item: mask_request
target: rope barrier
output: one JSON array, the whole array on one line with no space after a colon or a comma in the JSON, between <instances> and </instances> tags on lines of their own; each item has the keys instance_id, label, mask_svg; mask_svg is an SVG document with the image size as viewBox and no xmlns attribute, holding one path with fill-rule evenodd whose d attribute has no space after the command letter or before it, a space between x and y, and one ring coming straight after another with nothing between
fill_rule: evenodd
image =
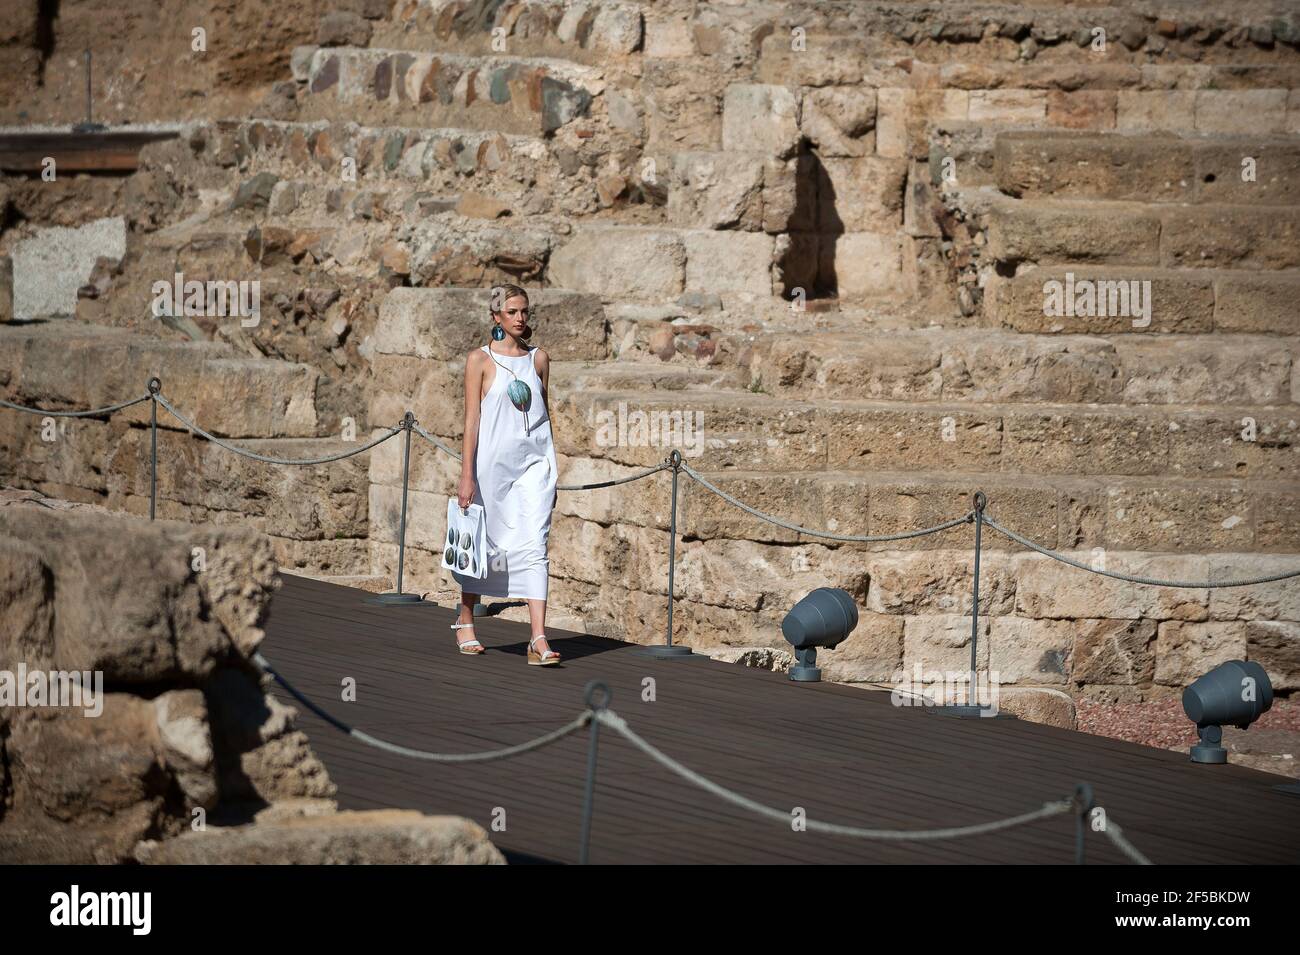
<instances>
[{"instance_id":1,"label":"rope barrier","mask_svg":"<svg viewBox=\"0 0 1300 955\"><path fill-rule=\"evenodd\" d=\"M227 442L209 433L190 421L174 408L160 393L156 400L188 429L195 434L235 453L245 457L267 463L294 466L307 466L332 462L359 454L387 440L402 431L402 427L390 428L387 433L357 448L338 454L315 458L295 459L285 459L262 455Z\"/></svg>"},{"instance_id":2,"label":"rope barrier","mask_svg":"<svg viewBox=\"0 0 1300 955\"><path fill-rule=\"evenodd\" d=\"M112 405L85 411L51 411L0 400L0 406L27 413L61 417L89 417L111 413L153 399L194 434L242 456L271 464L290 466L309 466L334 462L365 452L405 430L402 424L359 447L337 454L311 458L289 459L263 455L219 438L188 419L158 391ZM911 539L941 532L975 519L975 511L933 526L895 534L875 535L846 535L805 527L758 510L719 488L675 455L678 459L677 466L696 482L730 503L760 519L799 533L837 541L876 543ZM1196 589L1212 589L1254 585L1300 577L1300 569L1236 581L1202 582L1165 580L1098 569L1044 547L1012 531L985 514L982 521L1015 542L1046 556L1079 569L1126 582L1156 586ZM557 485L557 490L575 491L599 489L636 481L674 466L667 460L657 465L623 477L577 485ZM410 425L413 431L458 461L463 457L412 419ZM158 387L155 379L150 388Z\"/></svg>"},{"instance_id":3,"label":"rope barrier","mask_svg":"<svg viewBox=\"0 0 1300 955\"><path fill-rule=\"evenodd\" d=\"M89 417L112 413L151 399L152 395L146 394L140 397L105 407L86 411L53 411L15 404L4 400L0 400L0 406L27 413L45 416L78 418L79 417Z\"/></svg>"},{"instance_id":4,"label":"rope barrier","mask_svg":"<svg viewBox=\"0 0 1300 955\"><path fill-rule=\"evenodd\" d=\"M791 822L790 812L768 806L725 787L692 770L666 754L633 731L622 717L605 707L587 709L567 724L532 740L517 745L489 751L450 754L414 749L385 741L352 727L325 710L300 691L278 672L259 651L251 659L299 702L335 728L369 746L411 758L448 763L486 762L505 759L542 748L590 724L593 719L612 728L648 756L683 779L738 807L786 824ZM914 830L868 828L829 823L806 819L805 826L810 831L863 839L900 842L947 840L995 833L1074 811L1076 807L1073 797L1045 803L1038 809L1013 816L965 826ZM1140 864L1151 864L1124 836L1118 826L1108 820L1106 834L1127 857Z\"/></svg>"},{"instance_id":5,"label":"rope barrier","mask_svg":"<svg viewBox=\"0 0 1300 955\"><path fill-rule=\"evenodd\" d=\"M898 830L865 828L806 820L806 827L810 830L845 836L886 841L910 841L937 840L966 837L1001 831L1053 816L1071 812L1073 808L1073 799L1046 803L1038 809L1008 818L967 826L925 830ZM789 824L791 820L790 812L765 805L717 784L668 756L631 730L623 719L609 710L600 710L597 719L614 729L654 760L687 781L710 792L728 802L756 813Z\"/></svg>"},{"instance_id":6,"label":"rope barrier","mask_svg":"<svg viewBox=\"0 0 1300 955\"><path fill-rule=\"evenodd\" d=\"M415 749L385 741L352 727L330 714L299 691L274 669L260 652L254 652L252 660L267 672L297 700L328 723L346 734L371 747L416 759L447 763L487 762L508 758L545 747L591 723L592 715L589 709L568 724L527 742L495 750L466 753L447 754Z\"/></svg>"},{"instance_id":7,"label":"rope barrier","mask_svg":"<svg viewBox=\"0 0 1300 955\"><path fill-rule=\"evenodd\" d=\"M1165 587L1203 589L1245 586L1276 581L1300 576L1300 569L1283 573L1236 581L1214 582L1201 582L1175 581L1131 575L1094 568L1066 556L1045 548L1002 526L986 514L982 521L1013 540L1033 550L1074 567L1097 574L1128 582Z\"/></svg>"},{"instance_id":8,"label":"rope barrier","mask_svg":"<svg viewBox=\"0 0 1300 955\"><path fill-rule=\"evenodd\" d=\"M908 539L936 533L973 520L974 511L970 511L962 516L931 527L896 534L882 535L841 535L800 526L762 512L728 494L715 486L683 462L680 467L693 479L729 502L762 519L798 532L835 540L858 542L881 542Z\"/></svg>"}]
</instances>

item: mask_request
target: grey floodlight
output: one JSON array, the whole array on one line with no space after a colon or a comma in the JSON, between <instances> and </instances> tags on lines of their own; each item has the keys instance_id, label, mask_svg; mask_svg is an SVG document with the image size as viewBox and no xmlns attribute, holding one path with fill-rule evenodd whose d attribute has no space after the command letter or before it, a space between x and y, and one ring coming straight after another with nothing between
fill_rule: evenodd
<instances>
[{"instance_id":1,"label":"grey floodlight","mask_svg":"<svg viewBox=\"0 0 1300 955\"><path fill-rule=\"evenodd\" d=\"M1273 690L1265 669L1256 662L1231 660L1221 664L1189 685L1184 691L1182 699L1185 714L1197 725L1200 742L1191 747L1191 761L1199 763L1222 764L1227 762L1227 751L1221 745L1223 724L1245 729L1272 706Z\"/></svg>"},{"instance_id":2,"label":"grey floodlight","mask_svg":"<svg viewBox=\"0 0 1300 955\"><path fill-rule=\"evenodd\" d=\"M859 621L856 603L846 591L836 588L817 588L797 602L782 621L782 633L795 650L796 664L789 669L790 680L809 682L820 681L821 670L816 666L816 648L821 647L833 648L848 637Z\"/></svg>"}]
</instances>

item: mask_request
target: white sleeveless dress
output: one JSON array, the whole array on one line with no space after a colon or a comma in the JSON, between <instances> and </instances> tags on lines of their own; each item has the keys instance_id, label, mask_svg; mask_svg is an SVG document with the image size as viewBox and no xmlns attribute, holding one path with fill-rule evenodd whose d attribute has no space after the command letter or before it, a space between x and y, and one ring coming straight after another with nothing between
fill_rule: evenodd
<instances>
[{"instance_id":1,"label":"white sleeveless dress","mask_svg":"<svg viewBox=\"0 0 1300 955\"><path fill-rule=\"evenodd\" d=\"M549 561L547 547L558 474L550 421L542 397L542 383L534 365L536 348L521 356L500 355L485 345L495 376L486 396L481 400L479 431L474 471L476 486L474 502L483 505L486 525L488 571L485 578L470 578L451 572L464 591L485 596L546 600L548 592ZM532 394L526 413L513 405L506 390L515 377L527 384Z\"/></svg>"}]
</instances>

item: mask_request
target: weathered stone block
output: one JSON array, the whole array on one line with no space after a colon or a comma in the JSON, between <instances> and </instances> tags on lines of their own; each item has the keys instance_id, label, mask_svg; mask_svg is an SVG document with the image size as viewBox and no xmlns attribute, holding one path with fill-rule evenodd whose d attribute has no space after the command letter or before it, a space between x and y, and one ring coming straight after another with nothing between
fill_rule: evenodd
<instances>
[{"instance_id":1,"label":"weathered stone block","mask_svg":"<svg viewBox=\"0 0 1300 955\"><path fill-rule=\"evenodd\" d=\"M816 145L820 156L826 157L857 157L869 155L874 151L874 134L877 112L877 94L875 89L851 86L810 89L805 93L800 116L803 135Z\"/></svg>"},{"instance_id":2,"label":"weathered stone block","mask_svg":"<svg viewBox=\"0 0 1300 955\"><path fill-rule=\"evenodd\" d=\"M674 155L667 208L673 221L684 227L749 231L762 229L764 222L764 191L766 156L759 154L681 152Z\"/></svg>"},{"instance_id":3,"label":"weathered stone block","mask_svg":"<svg viewBox=\"0 0 1300 955\"><path fill-rule=\"evenodd\" d=\"M1286 125L1287 103L1287 89L1225 90L1196 90L1194 123L1197 132L1220 133L1249 133L1254 134L1284 132Z\"/></svg>"},{"instance_id":4,"label":"weathered stone block","mask_svg":"<svg viewBox=\"0 0 1300 955\"><path fill-rule=\"evenodd\" d=\"M134 859L148 865L302 864L307 865L395 864L504 864L504 858L489 840L485 830L470 820L454 816L427 816L412 810L378 810L331 813L265 821L241 827L211 827L201 832L189 832L171 840L142 842Z\"/></svg>"},{"instance_id":5,"label":"weathered stone block","mask_svg":"<svg viewBox=\"0 0 1300 955\"><path fill-rule=\"evenodd\" d=\"M1066 620L1034 620L1012 616L992 617L990 624L989 670L1002 683L1066 684L1071 666L1071 655L1075 641L1075 622Z\"/></svg>"},{"instance_id":6,"label":"weathered stone block","mask_svg":"<svg viewBox=\"0 0 1300 955\"><path fill-rule=\"evenodd\" d=\"M899 235L870 232L850 232L825 240L819 248L820 274L836 276L841 302L876 296L900 296L905 293L901 244Z\"/></svg>"},{"instance_id":7,"label":"weathered stone block","mask_svg":"<svg viewBox=\"0 0 1300 955\"><path fill-rule=\"evenodd\" d=\"M798 104L792 91L786 86L767 84L733 83L726 87L723 99L722 126L722 146L725 151L759 152L785 157L792 155L799 140Z\"/></svg>"},{"instance_id":8,"label":"weathered stone block","mask_svg":"<svg viewBox=\"0 0 1300 955\"><path fill-rule=\"evenodd\" d=\"M1208 619L1208 590L1202 589L1142 586L1073 568L1038 554L1020 553L1012 559L1017 579L1016 612L1024 617L1057 619L1094 618L1203 621ZM1104 556L1106 570L1161 579L1208 580L1208 559L1204 557L1186 557L1108 552ZM1065 552L1085 565L1099 559L1089 552Z\"/></svg>"},{"instance_id":9,"label":"weathered stone block","mask_svg":"<svg viewBox=\"0 0 1300 955\"><path fill-rule=\"evenodd\" d=\"M1161 214L1160 250L1161 264L1173 268L1214 268L1279 269L1300 267L1300 216L1295 207L1267 207L1257 208L1229 205L1218 205L1210 207L1174 208Z\"/></svg>"},{"instance_id":10,"label":"weathered stone block","mask_svg":"<svg viewBox=\"0 0 1300 955\"><path fill-rule=\"evenodd\" d=\"M1150 682L1154 677L1156 624L1153 620L1128 620L1088 619L1075 621L1075 639L1070 655L1070 679L1077 684L1138 684Z\"/></svg>"},{"instance_id":11,"label":"weathered stone block","mask_svg":"<svg viewBox=\"0 0 1300 955\"><path fill-rule=\"evenodd\" d=\"M1300 576L1262 584L1219 588L1209 590L1209 617L1215 621L1260 619L1271 620L1300 621ZM1209 580L1226 582L1269 576L1296 569L1295 555L1241 554L1215 554L1208 556Z\"/></svg>"},{"instance_id":12,"label":"weathered stone block","mask_svg":"<svg viewBox=\"0 0 1300 955\"><path fill-rule=\"evenodd\" d=\"M1246 659L1257 662L1264 667L1275 692L1300 689L1300 622L1286 621L1253 621L1246 622Z\"/></svg>"},{"instance_id":13,"label":"weathered stone block","mask_svg":"<svg viewBox=\"0 0 1300 955\"><path fill-rule=\"evenodd\" d=\"M975 90L970 93L968 117L971 121L996 123L1041 125L1046 121L1047 93L1041 90L995 89L991 90Z\"/></svg>"},{"instance_id":14,"label":"weathered stone block","mask_svg":"<svg viewBox=\"0 0 1300 955\"><path fill-rule=\"evenodd\" d=\"M1151 212L1126 209L1099 211L1091 204L1061 202L1048 204L1025 201L1013 204L1000 204L991 212L988 233L989 252L997 260L1003 262L1033 261L1039 264L1068 263L1072 264L1111 263L1154 266L1161 264L1161 219Z\"/></svg>"},{"instance_id":15,"label":"weathered stone block","mask_svg":"<svg viewBox=\"0 0 1300 955\"><path fill-rule=\"evenodd\" d=\"M819 221L824 225L833 222L846 233L887 233L898 228L901 222L907 166L904 161L884 159L877 157L857 158L825 158L821 164L825 182L830 191L820 190L818 196L822 206L819 212Z\"/></svg>"},{"instance_id":16,"label":"weathered stone block","mask_svg":"<svg viewBox=\"0 0 1300 955\"><path fill-rule=\"evenodd\" d=\"M670 231L625 228L612 233L610 229L584 228L575 232L566 243L555 249L550 258L548 273L552 283L565 288L597 294L608 300L660 300L674 298L683 291L686 271L686 249L680 234Z\"/></svg>"},{"instance_id":17,"label":"weathered stone block","mask_svg":"<svg viewBox=\"0 0 1300 955\"><path fill-rule=\"evenodd\" d=\"M765 299L772 294L772 267L774 252L773 236L757 232L715 231L691 230L682 236L686 253L685 292L730 293L746 293Z\"/></svg>"},{"instance_id":18,"label":"weathered stone block","mask_svg":"<svg viewBox=\"0 0 1300 955\"><path fill-rule=\"evenodd\" d=\"M1120 89L1117 93L1117 128L1123 130L1136 130L1159 129L1186 131L1195 128L1196 91L1166 90L1149 91Z\"/></svg>"},{"instance_id":19,"label":"weathered stone block","mask_svg":"<svg viewBox=\"0 0 1300 955\"><path fill-rule=\"evenodd\" d=\"M1300 283L1290 276L1242 273L1215 279L1214 326L1217 331L1294 335L1300 333L1300 319L1294 306L1300 294Z\"/></svg>"},{"instance_id":20,"label":"weathered stone block","mask_svg":"<svg viewBox=\"0 0 1300 955\"><path fill-rule=\"evenodd\" d=\"M16 242L11 250L12 275L13 317L27 319L73 316L76 312L78 289L85 284L101 256L117 262L126 254L126 222L121 216L97 219L75 228L56 226L38 230L32 237Z\"/></svg>"},{"instance_id":21,"label":"weathered stone block","mask_svg":"<svg viewBox=\"0 0 1300 955\"><path fill-rule=\"evenodd\" d=\"M1242 622L1193 622L1171 620L1160 622L1156 644L1155 682L1165 685L1185 686L1219 664L1232 659L1244 659L1247 651L1246 623Z\"/></svg>"},{"instance_id":22,"label":"weathered stone block","mask_svg":"<svg viewBox=\"0 0 1300 955\"><path fill-rule=\"evenodd\" d=\"M970 668L970 645L972 626L970 616L948 615L920 615L904 617L903 669L910 677L915 667L920 666L923 671L968 672ZM976 665L981 671L988 670L990 663L989 618L981 618L978 624L979 630Z\"/></svg>"}]
</instances>

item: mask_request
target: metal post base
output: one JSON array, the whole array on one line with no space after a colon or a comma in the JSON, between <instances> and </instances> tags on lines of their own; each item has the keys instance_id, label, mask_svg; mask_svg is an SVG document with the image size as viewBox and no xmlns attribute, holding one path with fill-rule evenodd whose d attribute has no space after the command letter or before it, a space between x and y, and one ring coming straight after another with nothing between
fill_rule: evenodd
<instances>
[{"instance_id":1,"label":"metal post base","mask_svg":"<svg viewBox=\"0 0 1300 955\"><path fill-rule=\"evenodd\" d=\"M1206 764L1227 764L1227 750L1221 746L1201 744L1195 744L1190 749L1190 762Z\"/></svg>"},{"instance_id":2,"label":"metal post base","mask_svg":"<svg viewBox=\"0 0 1300 955\"><path fill-rule=\"evenodd\" d=\"M922 707L927 711L938 715L961 718L994 718L1015 719L1015 715L995 709L991 705L967 704L946 704Z\"/></svg>"},{"instance_id":3,"label":"metal post base","mask_svg":"<svg viewBox=\"0 0 1300 955\"><path fill-rule=\"evenodd\" d=\"M634 651L634 655L665 659L702 658L696 656L691 648L679 645L668 645L652 645L641 647Z\"/></svg>"},{"instance_id":4,"label":"metal post base","mask_svg":"<svg viewBox=\"0 0 1300 955\"><path fill-rule=\"evenodd\" d=\"M419 594L403 593L381 593L363 600L364 604L384 606L437 606L434 602L424 600Z\"/></svg>"},{"instance_id":5,"label":"metal post base","mask_svg":"<svg viewBox=\"0 0 1300 955\"><path fill-rule=\"evenodd\" d=\"M799 665L789 667L788 675L790 680L798 682L820 682L822 670L815 666Z\"/></svg>"}]
</instances>

